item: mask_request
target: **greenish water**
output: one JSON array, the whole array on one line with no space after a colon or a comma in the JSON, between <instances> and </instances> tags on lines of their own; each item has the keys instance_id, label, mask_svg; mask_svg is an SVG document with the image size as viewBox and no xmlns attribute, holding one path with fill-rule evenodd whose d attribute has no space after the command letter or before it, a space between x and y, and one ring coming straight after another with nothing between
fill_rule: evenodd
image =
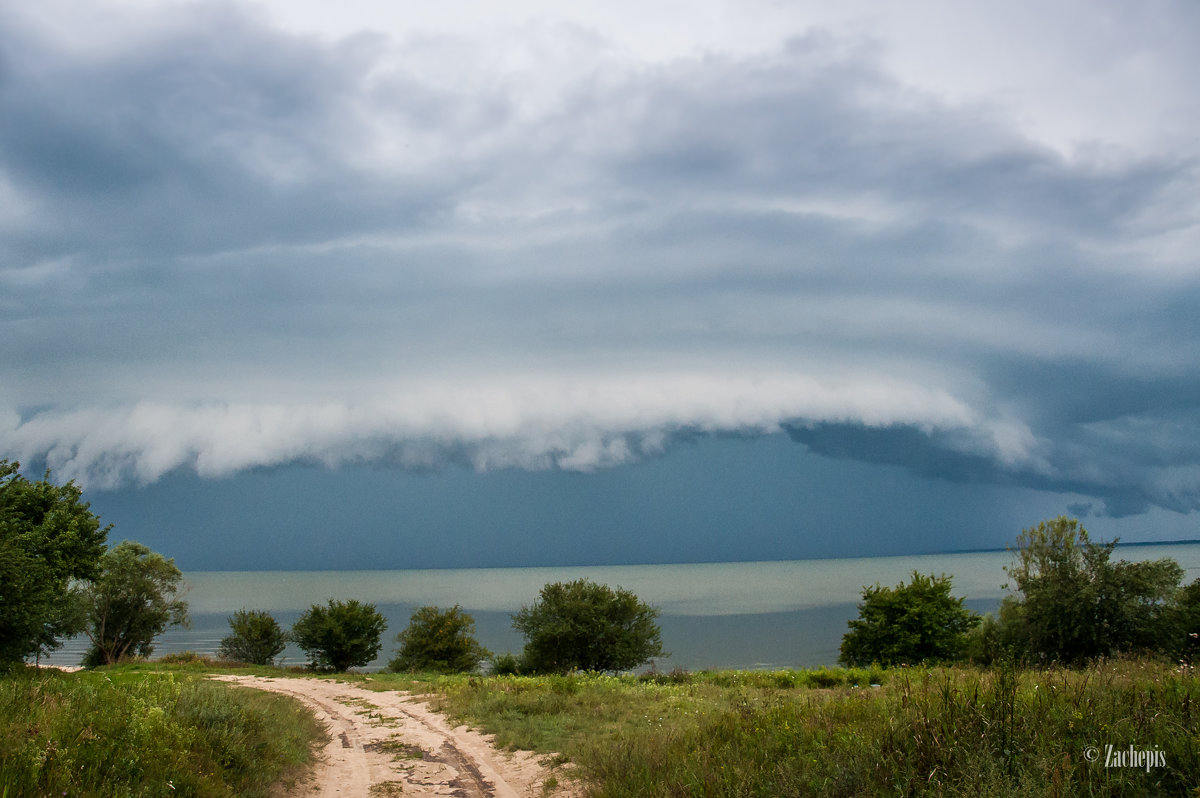
<instances>
[{"instance_id":1,"label":"greenish water","mask_svg":"<svg viewBox=\"0 0 1200 798\"><path fill-rule=\"evenodd\" d=\"M392 656L394 635L404 628L413 609L423 605L451 606L459 603L476 617L479 641L494 651L519 651L523 641L510 627L510 614L533 601L544 583L583 578L626 588L660 609L664 644L672 656L657 663L659 668L795 667L834 664L847 621L854 617L863 585L892 585L906 580L913 571L953 575L955 592L977 611L992 610L1004 595L1005 567L1013 561L1009 551L933 555L740 563L439 570L190 572L185 575L193 621L191 629L173 629L159 638L156 654L187 650L211 654L228 631L227 616L241 608L267 610L288 625L308 606L330 599L357 599L375 604L390 622L378 666ZM1117 559L1142 560L1172 557L1186 569L1185 582L1200 578L1200 544L1119 546ZM72 665L80 659L85 643L73 640L49 661ZM290 664L303 663L303 652L291 648L283 655Z\"/></svg>"}]
</instances>

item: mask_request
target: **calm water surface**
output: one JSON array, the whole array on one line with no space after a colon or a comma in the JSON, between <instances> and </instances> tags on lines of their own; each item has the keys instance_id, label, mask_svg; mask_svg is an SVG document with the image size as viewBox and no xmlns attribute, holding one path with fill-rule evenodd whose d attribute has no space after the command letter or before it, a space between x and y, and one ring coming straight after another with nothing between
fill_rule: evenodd
<instances>
[{"instance_id":1,"label":"calm water surface","mask_svg":"<svg viewBox=\"0 0 1200 798\"><path fill-rule=\"evenodd\" d=\"M479 641L494 652L519 652L524 640L511 629L511 614L534 601L541 586L550 582L584 578L629 589L659 610L664 646L672 655L657 662L659 669L810 667L835 664L839 645L865 584L896 585L914 572L953 575L954 592L976 611L994 610L1004 594L1005 567L1014 561L1009 551L958 554L741 563L439 570L186 572L193 627L168 631L156 641L156 654L187 650L212 654L228 631L227 616L240 608L268 610L286 627L311 604L351 598L373 603L390 621L378 667L393 655L395 635L406 626L413 609L425 605L448 607L458 603L475 616ZM1200 544L1119 546L1115 559L1143 560L1172 557L1186 569L1185 582L1200 578ZM77 664L87 645L75 639L48 660L60 664ZM291 647L282 655L287 664L303 664L303 652Z\"/></svg>"}]
</instances>

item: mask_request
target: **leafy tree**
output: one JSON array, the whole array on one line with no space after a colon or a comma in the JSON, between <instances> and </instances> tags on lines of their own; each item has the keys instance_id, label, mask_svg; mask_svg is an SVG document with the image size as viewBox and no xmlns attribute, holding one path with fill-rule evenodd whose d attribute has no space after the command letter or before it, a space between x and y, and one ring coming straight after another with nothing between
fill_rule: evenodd
<instances>
[{"instance_id":1,"label":"leafy tree","mask_svg":"<svg viewBox=\"0 0 1200 798\"><path fill-rule=\"evenodd\" d=\"M1171 617L1183 571L1177 563L1169 558L1146 562L1109 561L1117 541L1094 544L1076 519L1060 517L1023 531L1017 540L1016 562L1006 570L1015 584L1016 594L1005 598L1001 608L1002 636L1013 650L1023 657L1074 664L1123 651L1169 648L1172 631Z\"/></svg>"},{"instance_id":2,"label":"leafy tree","mask_svg":"<svg viewBox=\"0 0 1200 798\"><path fill-rule=\"evenodd\" d=\"M631 592L581 579L576 581L551 583L542 588L537 602L520 610L513 618L513 626L526 637L522 665L535 672L567 673L573 670L604 671L628 670L659 656L665 656L662 646L660 630L656 622L658 611L642 602Z\"/></svg>"},{"instance_id":3,"label":"leafy tree","mask_svg":"<svg viewBox=\"0 0 1200 798\"><path fill-rule=\"evenodd\" d=\"M100 573L96 579L79 587L77 596L87 620L85 632L93 644L83 662L88 665L113 664L130 655L144 657L152 655L154 638L171 626L189 624L187 601L180 599L182 574L171 559L166 558L138 542L124 541L109 549L101 558Z\"/></svg>"},{"instance_id":4,"label":"leafy tree","mask_svg":"<svg viewBox=\"0 0 1200 798\"><path fill-rule=\"evenodd\" d=\"M287 635L273 616L264 611L242 609L234 613L228 620L232 633L220 641L218 654L223 658L259 665L273 665L275 659L286 647Z\"/></svg>"},{"instance_id":5,"label":"leafy tree","mask_svg":"<svg viewBox=\"0 0 1200 798\"><path fill-rule=\"evenodd\" d=\"M966 634L981 621L979 616L963 606L963 599L951 596L951 578L947 576L926 576L914 571L910 584L901 583L895 587L872 586L863 588L863 601L858 605L859 617L849 622L850 631L842 638L839 661L846 665L862 666L877 662L886 665L954 660L962 656L967 640Z\"/></svg>"},{"instance_id":6,"label":"leafy tree","mask_svg":"<svg viewBox=\"0 0 1200 798\"><path fill-rule=\"evenodd\" d=\"M341 602L330 599L326 606L312 605L293 625L290 636L308 655L311 669L341 672L353 667L365 666L377 656L381 647L381 636L386 626L386 621L373 605L353 600Z\"/></svg>"},{"instance_id":7,"label":"leafy tree","mask_svg":"<svg viewBox=\"0 0 1200 798\"><path fill-rule=\"evenodd\" d=\"M475 639L475 623L473 617L457 605L447 611L431 606L420 607L411 615L409 626L396 637L401 649L388 665L391 671L427 671L450 673L474 671L489 654Z\"/></svg>"},{"instance_id":8,"label":"leafy tree","mask_svg":"<svg viewBox=\"0 0 1200 798\"><path fill-rule=\"evenodd\" d=\"M50 484L48 471L41 481L32 482L19 474L19 463L0 460L0 663L13 663L57 649L63 638L79 632L84 622L69 599L71 581L95 577L110 526L102 527L72 481L60 486Z\"/></svg>"}]
</instances>

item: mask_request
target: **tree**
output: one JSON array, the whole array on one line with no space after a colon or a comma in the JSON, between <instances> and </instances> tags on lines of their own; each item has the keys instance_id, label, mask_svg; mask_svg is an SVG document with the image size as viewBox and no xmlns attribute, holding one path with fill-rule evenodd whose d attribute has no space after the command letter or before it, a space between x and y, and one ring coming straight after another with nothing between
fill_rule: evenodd
<instances>
[{"instance_id":1,"label":"tree","mask_svg":"<svg viewBox=\"0 0 1200 798\"><path fill-rule=\"evenodd\" d=\"M537 602L520 610L513 618L513 626L526 637L523 665L534 672L566 673L575 670L600 671L619 671L631 669L656 657L666 655L662 648L660 629L656 623L658 611L642 602L631 592L581 579L571 582L550 583L542 588Z\"/></svg>"},{"instance_id":2,"label":"tree","mask_svg":"<svg viewBox=\"0 0 1200 798\"><path fill-rule=\"evenodd\" d=\"M182 574L171 559L166 558L138 542L124 541L109 549L101 558L99 575L95 580L82 585L76 592L87 621L85 632L93 644L83 662L88 665L113 664L128 656L150 657L154 638L171 626L189 624L187 601L180 599Z\"/></svg>"},{"instance_id":3,"label":"tree","mask_svg":"<svg viewBox=\"0 0 1200 798\"><path fill-rule=\"evenodd\" d=\"M48 471L41 481L32 482L19 474L19 463L0 460L0 663L12 663L59 648L61 639L81 631L83 620L69 599L71 581L95 577L110 526L102 527L73 481L61 486L52 485Z\"/></svg>"},{"instance_id":4,"label":"tree","mask_svg":"<svg viewBox=\"0 0 1200 798\"><path fill-rule=\"evenodd\" d=\"M292 625L291 637L308 655L311 669L341 672L353 667L365 666L377 656L381 646L381 636L386 626L386 619L371 605L352 600L341 602L330 599L327 606L313 605Z\"/></svg>"},{"instance_id":5,"label":"tree","mask_svg":"<svg viewBox=\"0 0 1200 798\"><path fill-rule=\"evenodd\" d=\"M274 659L286 648L287 636L274 617L264 611L241 609L228 618L232 633L220 641L218 654L223 658L259 665L274 665Z\"/></svg>"},{"instance_id":6,"label":"tree","mask_svg":"<svg viewBox=\"0 0 1200 798\"><path fill-rule=\"evenodd\" d=\"M914 571L910 584L899 583L896 587L864 586L857 619L849 621L850 630L841 643L839 661L846 665L867 665L875 662L886 665L947 661L959 658L965 649L967 632L981 622L979 616L963 606L964 599L951 596L951 578L947 576L926 576Z\"/></svg>"},{"instance_id":7,"label":"tree","mask_svg":"<svg viewBox=\"0 0 1200 798\"><path fill-rule=\"evenodd\" d=\"M1145 562L1109 561L1117 541L1094 544L1078 521L1063 516L1023 531L1017 540L1016 562L1005 570L1014 582L1017 594L1006 597L1001 608L1002 636L1017 655L1068 664L1077 664L1118 652L1170 648L1173 611L1183 573L1178 563L1168 558Z\"/></svg>"},{"instance_id":8,"label":"tree","mask_svg":"<svg viewBox=\"0 0 1200 798\"><path fill-rule=\"evenodd\" d=\"M396 638L401 647L388 665L391 671L429 671L447 673L474 671L489 654L475 639L475 622L472 616L462 610L461 606L457 605L445 611L433 606L420 607L411 615L409 625Z\"/></svg>"}]
</instances>

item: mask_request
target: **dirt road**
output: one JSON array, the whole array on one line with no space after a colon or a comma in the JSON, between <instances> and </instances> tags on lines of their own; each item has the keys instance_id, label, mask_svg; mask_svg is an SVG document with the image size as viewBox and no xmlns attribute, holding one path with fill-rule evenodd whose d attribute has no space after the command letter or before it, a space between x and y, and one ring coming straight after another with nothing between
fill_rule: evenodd
<instances>
[{"instance_id":1,"label":"dirt road","mask_svg":"<svg viewBox=\"0 0 1200 798\"><path fill-rule=\"evenodd\" d=\"M312 776L297 786L294 795L325 798L375 798L392 795L415 796L455 796L459 798L528 798L532 796L576 796L571 784L554 786L563 776L553 777L536 755L525 752L508 753L495 750L488 737L463 726L452 728L446 719L417 698L403 692L378 692L325 679L253 677L232 675L212 677L226 682L291 695L312 708L331 735Z\"/></svg>"}]
</instances>

